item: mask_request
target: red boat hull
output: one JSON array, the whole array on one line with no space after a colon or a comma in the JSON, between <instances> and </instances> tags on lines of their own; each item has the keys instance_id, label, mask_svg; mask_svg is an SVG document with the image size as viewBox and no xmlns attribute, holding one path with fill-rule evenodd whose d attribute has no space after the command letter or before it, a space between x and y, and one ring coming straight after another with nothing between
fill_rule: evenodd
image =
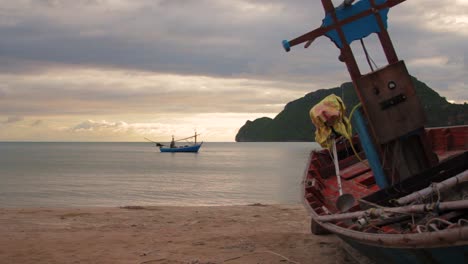
<instances>
[{"instance_id":1,"label":"red boat hull","mask_svg":"<svg viewBox=\"0 0 468 264\"><path fill-rule=\"evenodd\" d=\"M327 149L312 151L303 182L303 195L305 206L310 210L312 218L312 231L315 235L331 232L339 236L346 242L362 252L376 253L379 258L387 254L389 263L428 263L426 259L431 259L432 263L449 263L438 261L460 255L464 257L453 263L468 263L468 226L466 225L434 232L425 232L421 233L395 228L391 225L363 230L356 226L355 221L340 221L322 222L316 217L341 214L335 204L339 194L333 162ZM468 166L468 126L426 128L426 133L433 151L437 155L439 162L438 166L430 169L422 175L401 183L406 186L417 186L412 188L425 188L433 182L438 182L449 177L447 173L456 174L466 171ZM338 151L341 155L339 162L343 193L348 193L354 195L356 202L349 212L365 210L368 202L370 207L376 203L381 203L383 199L390 200L392 196L403 196L394 189L382 190L376 185L372 171L365 163L365 155L360 151L359 140L356 136L353 141L364 163L360 161L349 149L350 144L345 142L337 145Z\"/></svg>"}]
</instances>

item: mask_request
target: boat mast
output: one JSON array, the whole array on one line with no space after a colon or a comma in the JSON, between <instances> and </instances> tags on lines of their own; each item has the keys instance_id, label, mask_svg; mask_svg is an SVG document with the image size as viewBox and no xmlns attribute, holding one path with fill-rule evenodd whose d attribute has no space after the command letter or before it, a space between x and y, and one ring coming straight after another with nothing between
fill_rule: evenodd
<instances>
[{"instance_id":1,"label":"boat mast","mask_svg":"<svg viewBox=\"0 0 468 264\"><path fill-rule=\"evenodd\" d=\"M194 138L195 142L196 145L197 140L197 136L201 134L197 134L196 131L194 136L192 136L180 139L175 140L175 142L176 142L189 139Z\"/></svg>"},{"instance_id":2,"label":"boat mast","mask_svg":"<svg viewBox=\"0 0 468 264\"><path fill-rule=\"evenodd\" d=\"M305 49L318 37L324 35L331 39L340 50L339 60L345 63L362 106L363 113L367 123L364 127L370 131L370 143L376 150L377 155L376 160L378 164L373 164L384 169L384 179L393 184L420 172L436 164L438 160L432 152L424 131L425 115L419 100L415 93L414 85L403 61L399 60L387 30L387 14L390 8L401 3L406 0L362 0L358 1L350 0L345 0L343 4L335 8L331 0L321 0L325 13L322 26L290 41L284 40L283 47L288 52L292 47L305 42ZM359 68L350 45L353 40L361 40L373 33L376 33L385 54L388 65L378 69L367 74L363 75ZM378 186L384 188L386 183ZM385 163L385 169L381 165ZM400 157L394 159L395 155Z\"/></svg>"}]
</instances>

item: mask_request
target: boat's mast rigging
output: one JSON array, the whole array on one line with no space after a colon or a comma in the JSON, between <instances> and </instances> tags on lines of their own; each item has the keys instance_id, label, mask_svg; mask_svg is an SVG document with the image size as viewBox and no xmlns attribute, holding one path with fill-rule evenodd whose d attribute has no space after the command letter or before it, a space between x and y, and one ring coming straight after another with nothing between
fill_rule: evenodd
<instances>
[{"instance_id":1,"label":"boat's mast rigging","mask_svg":"<svg viewBox=\"0 0 468 264\"><path fill-rule=\"evenodd\" d=\"M424 131L425 114L415 93L414 85L403 61L399 60L387 30L387 15L390 8L403 2L406 0L362 0L358 1L346 0L339 6L335 8L331 0L321 0L325 13L322 26L290 41L283 41L283 46L286 51L290 51L291 47L304 43L306 49L318 37L324 35L331 39L340 51L339 60L345 63L364 112L370 132L370 141L376 148L380 161L376 166L386 165L385 172L387 180L391 179L395 167L399 179L407 178L437 162L430 150ZM388 65L374 71L369 54L363 45L369 65L373 72L362 75L350 46L353 40L361 40L373 33L376 33L384 52ZM395 161L390 157L385 157L384 153L388 148L393 152L400 152L403 160Z\"/></svg>"},{"instance_id":2,"label":"boat's mast rigging","mask_svg":"<svg viewBox=\"0 0 468 264\"><path fill-rule=\"evenodd\" d=\"M189 139L194 138L194 141L196 144L197 140L197 136L201 135L196 133L194 134L196 135L180 139L175 140L175 142L177 142Z\"/></svg>"}]
</instances>

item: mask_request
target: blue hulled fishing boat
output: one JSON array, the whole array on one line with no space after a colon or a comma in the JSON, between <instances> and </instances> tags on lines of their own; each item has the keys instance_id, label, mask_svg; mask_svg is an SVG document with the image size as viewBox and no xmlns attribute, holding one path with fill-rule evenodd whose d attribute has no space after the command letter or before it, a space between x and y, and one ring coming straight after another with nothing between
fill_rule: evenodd
<instances>
[{"instance_id":1,"label":"blue hulled fishing boat","mask_svg":"<svg viewBox=\"0 0 468 264\"><path fill-rule=\"evenodd\" d=\"M196 131L194 136L192 136L175 140L173 135L169 147L166 147L166 145L159 143L153 141L147 138L144 138L147 140L152 142L156 144L156 147L159 147L160 151L165 153L167 152L171 153L182 152L197 153L202 145L203 143L204 142L197 143L197 137L201 134L197 134ZM194 142L183 145L177 146L175 142L186 141L193 138Z\"/></svg>"},{"instance_id":2,"label":"blue hulled fishing boat","mask_svg":"<svg viewBox=\"0 0 468 264\"><path fill-rule=\"evenodd\" d=\"M189 145L179 146L166 148L164 147L160 147L160 151L163 152L194 152L194 153L198 152L202 144L203 143L198 143L200 144Z\"/></svg>"}]
</instances>

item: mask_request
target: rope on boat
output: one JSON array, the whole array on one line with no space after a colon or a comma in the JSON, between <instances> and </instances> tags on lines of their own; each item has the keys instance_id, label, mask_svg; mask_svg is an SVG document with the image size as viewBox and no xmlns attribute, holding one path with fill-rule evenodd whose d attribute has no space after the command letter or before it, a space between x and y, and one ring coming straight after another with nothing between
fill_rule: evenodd
<instances>
[{"instance_id":1,"label":"rope on boat","mask_svg":"<svg viewBox=\"0 0 468 264\"><path fill-rule=\"evenodd\" d=\"M365 164L369 167L369 165L365 163L364 162L358 154L356 150L352 141L353 140L349 140L350 144L355 156L357 157L359 161L364 163ZM351 111L348 119L351 120L354 113L354 112L363 104L359 103L355 105Z\"/></svg>"},{"instance_id":2,"label":"rope on boat","mask_svg":"<svg viewBox=\"0 0 468 264\"><path fill-rule=\"evenodd\" d=\"M422 233L428 231L429 231L430 228L436 231L440 231L441 226L438 227L434 222L438 222L446 225L447 230L448 229L456 227L460 227L463 226L463 222L468 222L466 219L461 219L456 223L454 223L445 219L434 217L427 221L425 225L416 225L416 230L418 233ZM423 228L422 230L420 229Z\"/></svg>"},{"instance_id":3,"label":"rope on boat","mask_svg":"<svg viewBox=\"0 0 468 264\"><path fill-rule=\"evenodd\" d=\"M363 38L361 38L360 41L364 52L366 57L366 59L371 70L371 72L374 72L374 68L372 64L370 63L372 62L377 70L378 67L374 61L371 57L367 50L367 49L363 40Z\"/></svg>"},{"instance_id":4,"label":"rope on boat","mask_svg":"<svg viewBox=\"0 0 468 264\"><path fill-rule=\"evenodd\" d=\"M315 218L316 221L324 222L328 222L345 220L362 217L368 217L375 218L380 217L386 213L400 214L423 213L429 212L434 210L433 206L426 204L421 204L417 205L413 205L398 207L388 208L390 207L382 208L373 208L366 210L347 213L338 214L330 215L320 215ZM460 200L462 201L457 201L441 202L436 210L442 211L457 210L463 210L468 209L468 200Z\"/></svg>"},{"instance_id":5,"label":"rope on boat","mask_svg":"<svg viewBox=\"0 0 468 264\"><path fill-rule=\"evenodd\" d=\"M468 170L465 171L453 177L438 183L434 183L430 186L421 190L395 200L397 204L401 205L410 203L420 198L423 198L433 194L435 190L436 191L439 192L453 187L461 182L468 181Z\"/></svg>"}]
</instances>

